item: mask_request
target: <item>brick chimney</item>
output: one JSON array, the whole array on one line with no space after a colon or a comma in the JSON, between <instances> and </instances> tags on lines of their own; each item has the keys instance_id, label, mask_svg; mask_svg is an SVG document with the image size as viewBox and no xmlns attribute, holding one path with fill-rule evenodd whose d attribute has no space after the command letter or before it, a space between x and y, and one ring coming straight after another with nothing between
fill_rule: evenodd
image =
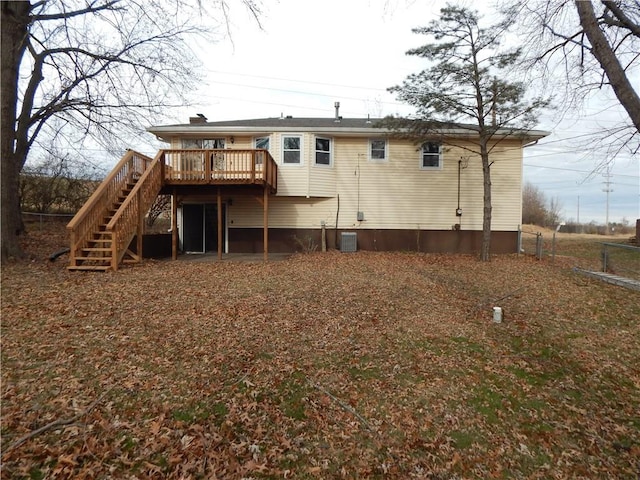
<instances>
[{"instance_id":1,"label":"brick chimney","mask_svg":"<svg viewBox=\"0 0 640 480\"><path fill-rule=\"evenodd\" d=\"M192 124L197 124L206 123L207 121L207 119L203 114L199 113L194 117L190 117L189 119L189 123Z\"/></svg>"}]
</instances>

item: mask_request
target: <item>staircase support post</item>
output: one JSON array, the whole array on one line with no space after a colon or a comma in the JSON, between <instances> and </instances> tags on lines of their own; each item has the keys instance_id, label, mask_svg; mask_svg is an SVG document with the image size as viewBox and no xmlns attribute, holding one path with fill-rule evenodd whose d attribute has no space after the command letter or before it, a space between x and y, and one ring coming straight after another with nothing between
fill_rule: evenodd
<instances>
[{"instance_id":1,"label":"staircase support post","mask_svg":"<svg viewBox=\"0 0 640 480\"><path fill-rule=\"evenodd\" d=\"M141 262L143 257L143 241L144 223L144 219L145 213L142 207L142 191L140 188L137 193L138 216L137 235L137 248L138 262Z\"/></svg>"},{"instance_id":2,"label":"staircase support post","mask_svg":"<svg viewBox=\"0 0 640 480\"><path fill-rule=\"evenodd\" d=\"M223 247L222 242L223 234L222 236L223 231L222 230L223 226L222 221L222 199L221 190L219 186L217 189L217 244L218 242L217 248L217 252L218 260L221 261L222 259Z\"/></svg>"},{"instance_id":3,"label":"staircase support post","mask_svg":"<svg viewBox=\"0 0 640 480\"><path fill-rule=\"evenodd\" d=\"M116 230L114 230L112 234L111 251L111 267L113 271L117 271L118 269L118 252L117 248L118 240L118 234Z\"/></svg>"},{"instance_id":4,"label":"staircase support post","mask_svg":"<svg viewBox=\"0 0 640 480\"><path fill-rule=\"evenodd\" d=\"M267 182L264 183L263 200L263 235L264 261L267 262L268 260L268 201L269 195Z\"/></svg>"},{"instance_id":5,"label":"staircase support post","mask_svg":"<svg viewBox=\"0 0 640 480\"><path fill-rule=\"evenodd\" d=\"M69 259L69 265L74 266L76 266L76 249L75 251L76 243L76 234L75 230L71 230L70 233L70 244L71 246L69 254L70 258Z\"/></svg>"},{"instance_id":6,"label":"staircase support post","mask_svg":"<svg viewBox=\"0 0 640 480\"><path fill-rule=\"evenodd\" d=\"M172 213L171 218L172 224L171 228L172 234L172 259L177 261L178 251L178 237L177 214L177 202L178 200L176 192L176 188L174 186L172 193Z\"/></svg>"}]
</instances>

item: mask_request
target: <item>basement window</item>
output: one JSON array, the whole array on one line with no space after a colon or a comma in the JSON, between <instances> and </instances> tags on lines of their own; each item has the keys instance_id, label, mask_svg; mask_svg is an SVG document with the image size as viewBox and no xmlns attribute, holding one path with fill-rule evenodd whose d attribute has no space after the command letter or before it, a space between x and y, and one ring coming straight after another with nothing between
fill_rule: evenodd
<instances>
[{"instance_id":1,"label":"basement window","mask_svg":"<svg viewBox=\"0 0 640 480\"><path fill-rule=\"evenodd\" d=\"M439 143L431 142L427 142L422 145L421 152L421 161L420 168L425 170L442 169L442 145Z\"/></svg>"}]
</instances>

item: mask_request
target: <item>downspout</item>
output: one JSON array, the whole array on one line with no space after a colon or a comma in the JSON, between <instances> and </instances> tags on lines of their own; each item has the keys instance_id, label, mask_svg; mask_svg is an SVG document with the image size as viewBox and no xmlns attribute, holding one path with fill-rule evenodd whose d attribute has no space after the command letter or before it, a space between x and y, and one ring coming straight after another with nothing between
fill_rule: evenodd
<instances>
[{"instance_id":1,"label":"downspout","mask_svg":"<svg viewBox=\"0 0 640 480\"><path fill-rule=\"evenodd\" d=\"M339 215L340 205L339 194L337 194L337 205L336 216L335 229L335 233L334 244L336 249L338 249L338 225Z\"/></svg>"},{"instance_id":2,"label":"downspout","mask_svg":"<svg viewBox=\"0 0 640 480\"><path fill-rule=\"evenodd\" d=\"M306 198L309 199L310 197L310 180L311 172L312 160L310 156L309 157L308 156L309 160L308 165L306 165L307 171L307 189ZM314 139L313 138L315 144L315 137Z\"/></svg>"},{"instance_id":3,"label":"downspout","mask_svg":"<svg viewBox=\"0 0 640 480\"><path fill-rule=\"evenodd\" d=\"M461 229L461 219L462 215L461 200L461 170L467 167L467 163L463 166L463 157L461 157L458 162L458 172L457 197L457 201L456 216L460 220L458 221L456 229L459 230Z\"/></svg>"},{"instance_id":4,"label":"downspout","mask_svg":"<svg viewBox=\"0 0 640 480\"><path fill-rule=\"evenodd\" d=\"M457 181L458 179L457 188L457 203L456 216L460 216L461 214L460 202L461 188L461 166L462 160L461 158L458 162L458 176Z\"/></svg>"}]
</instances>

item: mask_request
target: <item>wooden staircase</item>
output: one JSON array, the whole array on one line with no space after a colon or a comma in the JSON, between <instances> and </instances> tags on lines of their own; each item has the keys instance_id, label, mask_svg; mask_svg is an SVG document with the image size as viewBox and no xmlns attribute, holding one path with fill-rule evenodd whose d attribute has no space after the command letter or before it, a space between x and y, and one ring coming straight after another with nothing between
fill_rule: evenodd
<instances>
[{"instance_id":1,"label":"wooden staircase","mask_svg":"<svg viewBox=\"0 0 640 480\"><path fill-rule=\"evenodd\" d=\"M113 232L106 229L108 225L131 192L132 192L139 178L135 178L126 182L121 192L117 195L116 199L101 222L96 225L96 229L91 232L87 242L87 246L79 249L79 255L73 257L74 262L68 266L68 270L84 270L105 271L111 269L113 236Z\"/></svg>"},{"instance_id":2,"label":"wooden staircase","mask_svg":"<svg viewBox=\"0 0 640 480\"><path fill-rule=\"evenodd\" d=\"M116 270L120 264L140 261L142 257L142 239L144 218L162 186L162 153L154 159L129 150L68 225L71 241L69 270L101 271ZM137 253L134 253L128 248L135 234L139 235Z\"/></svg>"}]
</instances>

